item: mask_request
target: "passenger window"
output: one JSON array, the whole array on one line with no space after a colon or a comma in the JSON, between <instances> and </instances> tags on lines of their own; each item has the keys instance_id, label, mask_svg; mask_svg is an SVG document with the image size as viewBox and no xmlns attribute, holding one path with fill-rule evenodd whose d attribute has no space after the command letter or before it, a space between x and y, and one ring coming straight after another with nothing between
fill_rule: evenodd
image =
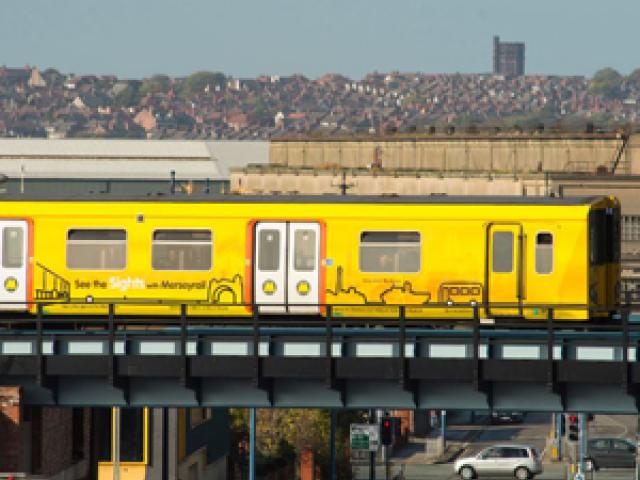
<instances>
[{"instance_id":1,"label":"passenger window","mask_svg":"<svg viewBox=\"0 0 640 480\"><path fill-rule=\"evenodd\" d=\"M92 270L122 270L126 268L126 256L127 244L126 231L122 229L72 229L67 232L67 249L66 254L67 268L71 269Z\"/></svg>"},{"instance_id":2,"label":"passenger window","mask_svg":"<svg viewBox=\"0 0 640 480\"><path fill-rule=\"evenodd\" d=\"M415 273L420 271L421 261L421 245L419 232L362 232L360 238L360 254L359 263L361 272L385 273Z\"/></svg>"},{"instance_id":3,"label":"passenger window","mask_svg":"<svg viewBox=\"0 0 640 480\"><path fill-rule=\"evenodd\" d=\"M187 271L209 271L212 266L212 234L210 230L157 230L153 233L152 250L152 267L156 270Z\"/></svg>"},{"instance_id":4,"label":"passenger window","mask_svg":"<svg viewBox=\"0 0 640 480\"><path fill-rule=\"evenodd\" d=\"M315 269L316 259L316 232L312 230L295 230L294 241L295 245L294 250L294 266L296 271L312 271Z\"/></svg>"},{"instance_id":5,"label":"passenger window","mask_svg":"<svg viewBox=\"0 0 640 480\"><path fill-rule=\"evenodd\" d=\"M624 441L620 440L615 440L615 438L612 442L612 448L616 450L627 450L625 451L631 450L632 446L628 443Z\"/></svg>"},{"instance_id":6,"label":"passenger window","mask_svg":"<svg viewBox=\"0 0 640 480\"><path fill-rule=\"evenodd\" d=\"M5 268L21 268L23 265L24 246L23 227L7 227L3 229L2 246L2 266Z\"/></svg>"},{"instance_id":7,"label":"passenger window","mask_svg":"<svg viewBox=\"0 0 640 480\"><path fill-rule=\"evenodd\" d=\"M539 233L536 235L535 256L535 265L536 273L541 274L550 274L553 270L553 235L550 233Z\"/></svg>"},{"instance_id":8,"label":"passenger window","mask_svg":"<svg viewBox=\"0 0 640 480\"><path fill-rule=\"evenodd\" d=\"M513 270L513 232L497 231L493 233L493 244L492 267L492 271L499 273L511 273Z\"/></svg>"},{"instance_id":9,"label":"passenger window","mask_svg":"<svg viewBox=\"0 0 640 480\"><path fill-rule=\"evenodd\" d=\"M260 271L277 271L280 264L280 230L261 230L259 234L258 245L258 267Z\"/></svg>"},{"instance_id":10,"label":"passenger window","mask_svg":"<svg viewBox=\"0 0 640 480\"><path fill-rule=\"evenodd\" d=\"M524 452L526 458L526 450L515 448L504 448L503 451L503 458L520 458L524 455L521 454Z\"/></svg>"}]
</instances>

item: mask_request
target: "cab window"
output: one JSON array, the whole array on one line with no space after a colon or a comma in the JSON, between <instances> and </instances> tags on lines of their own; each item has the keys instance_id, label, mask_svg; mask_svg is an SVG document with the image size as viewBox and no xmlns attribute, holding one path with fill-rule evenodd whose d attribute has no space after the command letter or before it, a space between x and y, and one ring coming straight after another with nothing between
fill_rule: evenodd
<instances>
[{"instance_id":1,"label":"cab window","mask_svg":"<svg viewBox=\"0 0 640 480\"><path fill-rule=\"evenodd\" d=\"M608 208L604 209L592 210L589 215L589 239L590 265L600 265L619 261L621 245L620 208Z\"/></svg>"},{"instance_id":2,"label":"cab window","mask_svg":"<svg viewBox=\"0 0 640 480\"><path fill-rule=\"evenodd\" d=\"M191 271L209 271L212 266L212 234L210 230L199 229L189 230L172 230L164 229L153 232L152 251L152 266L154 270Z\"/></svg>"},{"instance_id":3,"label":"cab window","mask_svg":"<svg viewBox=\"0 0 640 480\"><path fill-rule=\"evenodd\" d=\"M419 232L370 231L361 233L360 237L359 260L360 271L376 273L415 273L420 271L421 259L421 241Z\"/></svg>"},{"instance_id":4,"label":"cab window","mask_svg":"<svg viewBox=\"0 0 640 480\"><path fill-rule=\"evenodd\" d=\"M68 269L91 270L122 270L126 268L127 258L127 232L123 229L70 229L67 233L66 263Z\"/></svg>"},{"instance_id":5,"label":"cab window","mask_svg":"<svg viewBox=\"0 0 640 480\"><path fill-rule=\"evenodd\" d=\"M553 257L554 239L551 233L541 232L536 235L535 252L535 265L536 273L541 274L550 274L553 270Z\"/></svg>"}]
</instances>

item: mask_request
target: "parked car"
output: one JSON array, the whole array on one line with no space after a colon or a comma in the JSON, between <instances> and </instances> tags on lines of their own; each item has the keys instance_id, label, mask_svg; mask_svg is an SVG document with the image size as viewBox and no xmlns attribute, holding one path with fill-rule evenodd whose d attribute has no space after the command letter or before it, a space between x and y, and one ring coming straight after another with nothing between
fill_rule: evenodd
<instances>
[{"instance_id":1,"label":"parked car","mask_svg":"<svg viewBox=\"0 0 640 480\"><path fill-rule=\"evenodd\" d=\"M636 446L632 441L622 438L591 438L587 444L587 457L585 460L585 469L588 471L597 470L601 468L614 467L623 467L631 468L635 467L636 457Z\"/></svg>"},{"instance_id":2,"label":"parked car","mask_svg":"<svg viewBox=\"0 0 640 480\"><path fill-rule=\"evenodd\" d=\"M524 416L524 412L512 411L492 411L490 418L492 424L505 423L522 423Z\"/></svg>"},{"instance_id":3,"label":"parked car","mask_svg":"<svg viewBox=\"0 0 640 480\"><path fill-rule=\"evenodd\" d=\"M542 465L539 452L533 447L526 445L496 445L487 448L475 455L458 459L454 464L454 471L464 480L470 480L478 477L493 476L513 476L518 480L527 480L542 472Z\"/></svg>"}]
</instances>

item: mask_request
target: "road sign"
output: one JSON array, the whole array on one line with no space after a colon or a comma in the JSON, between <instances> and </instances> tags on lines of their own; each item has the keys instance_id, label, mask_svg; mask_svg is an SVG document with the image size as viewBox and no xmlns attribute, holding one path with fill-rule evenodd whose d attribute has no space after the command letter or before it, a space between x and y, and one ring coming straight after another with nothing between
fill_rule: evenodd
<instances>
[{"instance_id":1,"label":"road sign","mask_svg":"<svg viewBox=\"0 0 640 480\"><path fill-rule=\"evenodd\" d=\"M373 452L377 451L380 443L379 426L376 424L350 424L350 443L352 451L357 450L371 451Z\"/></svg>"}]
</instances>

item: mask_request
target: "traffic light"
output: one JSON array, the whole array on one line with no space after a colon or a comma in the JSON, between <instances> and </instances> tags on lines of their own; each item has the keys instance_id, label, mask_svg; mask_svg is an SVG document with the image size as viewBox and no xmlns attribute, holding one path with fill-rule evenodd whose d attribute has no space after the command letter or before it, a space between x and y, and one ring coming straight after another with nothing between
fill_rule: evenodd
<instances>
[{"instance_id":1,"label":"traffic light","mask_svg":"<svg viewBox=\"0 0 640 480\"><path fill-rule=\"evenodd\" d=\"M560 437L561 437L565 436L566 432L565 417L562 413L556 417L559 424Z\"/></svg>"},{"instance_id":2,"label":"traffic light","mask_svg":"<svg viewBox=\"0 0 640 480\"><path fill-rule=\"evenodd\" d=\"M578 417L577 415L569 415L568 418L569 424L569 428L568 439L571 441L578 441L580 434L580 429Z\"/></svg>"},{"instance_id":3,"label":"traffic light","mask_svg":"<svg viewBox=\"0 0 640 480\"><path fill-rule=\"evenodd\" d=\"M393 441L393 422L391 417L387 416L383 416L381 419L380 428L380 436L382 445L391 445Z\"/></svg>"}]
</instances>

